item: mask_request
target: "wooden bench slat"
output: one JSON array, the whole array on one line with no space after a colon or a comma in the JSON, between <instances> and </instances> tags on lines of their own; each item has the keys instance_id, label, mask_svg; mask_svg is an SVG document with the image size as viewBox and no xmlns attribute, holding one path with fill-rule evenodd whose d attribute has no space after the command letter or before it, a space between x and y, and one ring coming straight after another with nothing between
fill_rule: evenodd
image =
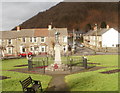
<instances>
[{"instance_id":1,"label":"wooden bench slat","mask_svg":"<svg viewBox=\"0 0 120 93\"><path fill-rule=\"evenodd\" d=\"M28 86L32 83L30 82L26 82L21 84L23 85L21 86L26 87Z\"/></svg>"},{"instance_id":2,"label":"wooden bench slat","mask_svg":"<svg viewBox=\"0 0 120 93\"><path fill-rule=\"evenodd\" d=\"M20 81L21 85L22 85L23 91L24 93L27 89L29 91L31 88L33 92L33 90L36 91L38 90L36 89L40 89L42 92L42 88L41 83L42 82L38 81L37 80L38 84L35 84L36 82L36 80L33 80L29 75L29 77L22 81ZM34 82L34 85L33 83ZM30 85L31 85L31 86L30 87Z\"/></svg>"}]
</instances>

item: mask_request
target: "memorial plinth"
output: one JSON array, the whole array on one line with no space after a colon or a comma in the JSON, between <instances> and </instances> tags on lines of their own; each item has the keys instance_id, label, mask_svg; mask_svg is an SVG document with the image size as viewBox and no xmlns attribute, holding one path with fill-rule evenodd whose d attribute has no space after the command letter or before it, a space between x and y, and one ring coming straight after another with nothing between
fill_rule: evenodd
<instances>
[{"instance_id":1,"label":"memorial plinth","mask_svg":"<svg viewBox=\"0 0 120 93\"><path fill-rule=\"evenodd\" d=\"M56 64L60 65L61 63L61 53L60 52L61 48L59 47L62 47L58 44L56 44L54 49L55 51L55 57L54 64Z\"/></svg>"},{"instance_id":2,"label":"memorial plinth","mask_svg":"<svg viewBox=\"0 0 120 93\"><path fill-rule=\"evenodd\" d=\"M67 66L64 64L62 64L61 59L61 47L59 43L59 37L60 33L58 32L56 32L55 35L55 41L54 52L55 56L54 57L54 64L52 64L46 68L46 70L57 71L64 71L65 70Z\"/></svg>"}]
</instances>

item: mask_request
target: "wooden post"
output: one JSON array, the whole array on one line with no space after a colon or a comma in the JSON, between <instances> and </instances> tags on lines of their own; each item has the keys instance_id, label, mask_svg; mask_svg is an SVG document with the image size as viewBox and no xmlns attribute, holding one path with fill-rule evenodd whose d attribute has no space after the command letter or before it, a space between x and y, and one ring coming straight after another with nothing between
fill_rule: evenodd
<instances>
[{"instance_id":1,"label":"wooden post","mask_svg":"<svg viewBox=\"0 0 120 93\"><path fill-rule=\"evenodd\" d=\"M84 55L82 58L83 62L82 61L83 64L83 68L84 66Z\"/></svg>"},{"instance_id":2,"label":"wooden post","mask_svg":"<svg viewBox=\"0 0 120 93\"><path fill-rule=\"evenodd\" d=\"M30 58L28 61L28 69L29 71L32 70L33 66L32 65L32 60Z\"/></svg>"},{"instance_id":3,"label":"wooden post","mask_svg":"<svg viewBox=\"0 0 120 93\"><path fill-rule=\"evenodd\" d=\"M47 67L48 65L48 54L47 56Z\"/></svg>"},{"instance_id":4,"label":"wooden post","mask_svg":"<svg viewBox=\"0 0 120 93\"><path fill-rule=\"evenodd\" d=\"M74 60L70 58L70 72L72 72L72 61Z\"/></svg>"},{"instance_id":5,"label":"wooden post","mask_svg":"<svg viewBox=\"0 0 120 93\"><path fill-rule=\"evenodd\" d=\"M87 68L87 58L84 57L83 62L83 66L86 70Z\"/></svg>"},{"instance_id":6,"label":"wooden post","mask_svg":"<svg viewBox=\"0 0 120 93\"><path fill-rule=\"evenodd\" d=\"M44 75L45 73L45 61L43 59L43 63Z\"/></svg>"},{"instance_id":7,"label":"wooden post","mask_svg":"<svg viewBox=\"0 0 120 93\"><path fill-rule=\"evenodd\" d=\"M68 64L69 59L69 54L67 57L67 66L69 63Z\"/></svg>"}]
</instances>

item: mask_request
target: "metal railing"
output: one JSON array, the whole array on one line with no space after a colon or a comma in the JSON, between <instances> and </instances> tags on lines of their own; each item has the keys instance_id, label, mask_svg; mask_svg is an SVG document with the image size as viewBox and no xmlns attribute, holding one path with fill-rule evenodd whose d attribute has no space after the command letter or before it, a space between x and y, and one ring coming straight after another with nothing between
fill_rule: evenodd
<instances>
[{"instance_id":1,"label":"metal railing","mask_svg":"<svg viewBox=\"0 0 120 93\"><path fill-rule=\"evenodd\" d=\"M72 57L68 56L66 57L62 57L62 63L66 65L67 65L68 68L66 69L70 70L70 73L73 69L73 67L79 67L77 68L83 67L84 69L88 69L89 65L87 61L88 61L87 58L83 57ZM43 70L45 74L45 68L51 64L55 63L54 62L54 59L50 57L42 57L40 58L34 58L30 60L28 60L28 70L37 69L43 69Z\"/></svg>"}]
</instances>

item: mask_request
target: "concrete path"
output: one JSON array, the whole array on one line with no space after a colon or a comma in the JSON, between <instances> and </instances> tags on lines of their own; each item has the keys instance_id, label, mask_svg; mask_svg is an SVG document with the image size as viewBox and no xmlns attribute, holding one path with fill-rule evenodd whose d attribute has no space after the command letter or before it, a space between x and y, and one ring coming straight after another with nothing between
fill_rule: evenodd
<instances>
[{"instance_id":1,"label":"concrete path","mask_svg":"<svg viewBox=\"0 0 120 93\"><path fill-rule=\"evenodd\" d=\"M69 89L69 88L65 82L64 80L65 80L64 76L65 78L65 75L63 75L59 74L61 75L55 74L53 76L52 74L52 79L49 85L47 90L45 90L50 92L51 90L51 93L54 92L67 92L68 93Z\"/></svg>"}]
</instances>

